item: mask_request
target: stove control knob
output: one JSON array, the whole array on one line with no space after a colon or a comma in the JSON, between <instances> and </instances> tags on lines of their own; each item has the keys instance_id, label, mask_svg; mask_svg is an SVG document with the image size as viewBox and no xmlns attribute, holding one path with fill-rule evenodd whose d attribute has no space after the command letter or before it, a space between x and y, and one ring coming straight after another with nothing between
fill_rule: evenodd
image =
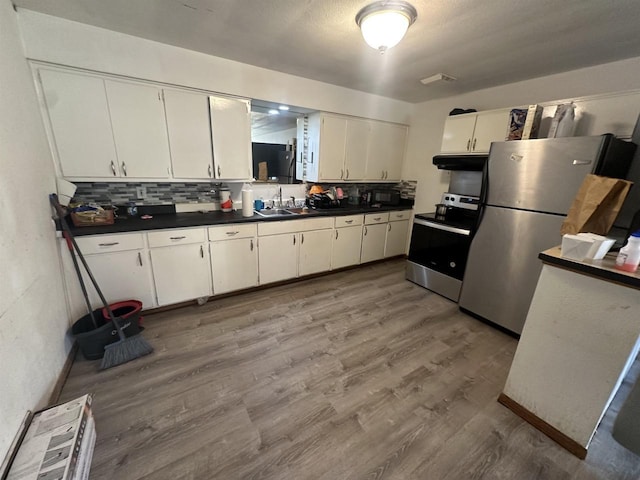
<instances>
[{"instance_id":1,"label":"stove control knob","mask_svg":"<svg viewBox=\"0 0 640 480\"><path fill-rule=\"evenodd\" d=\"M452 261L452 262L449 263L449 265L451 268L455 268L456 267L456 263Z\"/></svg>"}]
</instances>

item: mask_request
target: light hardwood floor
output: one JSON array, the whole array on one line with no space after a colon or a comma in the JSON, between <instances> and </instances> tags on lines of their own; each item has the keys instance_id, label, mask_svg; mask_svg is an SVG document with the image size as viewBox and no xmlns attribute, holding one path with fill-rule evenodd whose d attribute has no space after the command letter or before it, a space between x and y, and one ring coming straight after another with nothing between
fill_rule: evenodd
<instances>
[{"instance_id":1,"label":"light hardwood floor","mask_svg":"<svg viewBox=\"0 0 640 480\"><path fill-rule=\"evenodd\" d=\"M460 312L454 303L404 280L404 260L394 260L295 283L147 316L144 337L155 346L154 354L100 373L97 362L88 362L79 355L62 392L62 401L93 391L98 437L92 467L91 479L415 479L438 480L481 479L639 479L640 459L615 443L609 436L613 415L607 414L585 461L578 460L497 402L517 344L513 338Z\"/></svg>"}]
</instances>

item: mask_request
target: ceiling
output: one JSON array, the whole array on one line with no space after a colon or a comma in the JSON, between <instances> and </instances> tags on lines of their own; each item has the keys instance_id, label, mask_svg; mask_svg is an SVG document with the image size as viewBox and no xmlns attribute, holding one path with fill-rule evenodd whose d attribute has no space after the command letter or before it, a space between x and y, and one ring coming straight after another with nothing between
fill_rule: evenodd
<instances>
[{"instance_id":1,"label":"ceiling","mask_svg":"<svg viewBox=\"0 0 640 480\"><path fill-rule=\"evenodd\" d=\"M364 0L58 0L13 0L17 6L217 56L350 88L410 102L419 102L593 65L640 56L640 0L410 0L418 12L417 20L400 44L382 55L365 44L354 19L357 12L371 1ZM441 72L457 78L453 83L442 82L426 86L418 80Z\"/></svg>"}]
</instances>

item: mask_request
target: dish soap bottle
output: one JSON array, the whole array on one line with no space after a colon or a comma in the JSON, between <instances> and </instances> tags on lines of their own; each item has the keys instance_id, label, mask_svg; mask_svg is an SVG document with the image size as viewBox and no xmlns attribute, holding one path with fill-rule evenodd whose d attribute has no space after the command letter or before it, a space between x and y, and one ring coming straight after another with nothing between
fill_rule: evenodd
<instances>
[{"instance_id":1,"label":"dish soap bottle","mask_svg":"<svg viewBox=\"0 0 640 480\"><path fill-rule=\"evenodd\" d=\"M635 232L628 238L627 245L620 250L616 259L616 268L620 270L633 273L636 272L640 263L640 230Z\"/></svg>"},{"instance_id":2,"label":"dish soap bottle","mask_svg":"<svg viewBox=\"0 0 640 480\"><path fill-rule=\"evenodd\" d=\"M253 193L250 184L246 183L243 186L241 194L242 200L242 217L252 217L254 212L253 211L254 207L253 198Z\"/></svg>"}]
</instances>

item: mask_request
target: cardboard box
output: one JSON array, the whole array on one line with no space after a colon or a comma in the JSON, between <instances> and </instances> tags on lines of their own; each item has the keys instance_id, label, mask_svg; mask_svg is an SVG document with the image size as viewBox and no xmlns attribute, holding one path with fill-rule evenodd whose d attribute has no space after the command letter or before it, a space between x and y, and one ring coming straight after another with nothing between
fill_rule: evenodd
<instances>
[{"instance_id":1,"label":"cardboard box","mask_svg":"<svg viewBox=\"0 0 640 480\"><path fill-rule=\"evenodd\" d=\"M526 119L527 109L521 109L512 109L509 115L509 122L508 129L506 137L506 141L517 140L521 140Z\"/></svg>"},{"instance_id":2,"label":"cardboard box","mask_svg":"<svg viewBox=\"0 0 640 480\"><path fill-rule=\"evenodd\" d=\"M529 139L534 139L538 138L539 131L542 118L543 111L543 107L538 105L529 105L523 130L521 138L524 140Z\"/></svg>"},{"instance_id":3,"label":"cardboard box","mask_svg":"<svg viewBox=\"0 0 640 480\"><path fill-rule=\"evenodd\" d=\"M7 480L34 480L45 479L68 480L88 480L91 461L96 438L95 425L91 411L92 395L88 394L72 401L45 409L34 414L9 470Z\"/></svg>"}]
</instances>

